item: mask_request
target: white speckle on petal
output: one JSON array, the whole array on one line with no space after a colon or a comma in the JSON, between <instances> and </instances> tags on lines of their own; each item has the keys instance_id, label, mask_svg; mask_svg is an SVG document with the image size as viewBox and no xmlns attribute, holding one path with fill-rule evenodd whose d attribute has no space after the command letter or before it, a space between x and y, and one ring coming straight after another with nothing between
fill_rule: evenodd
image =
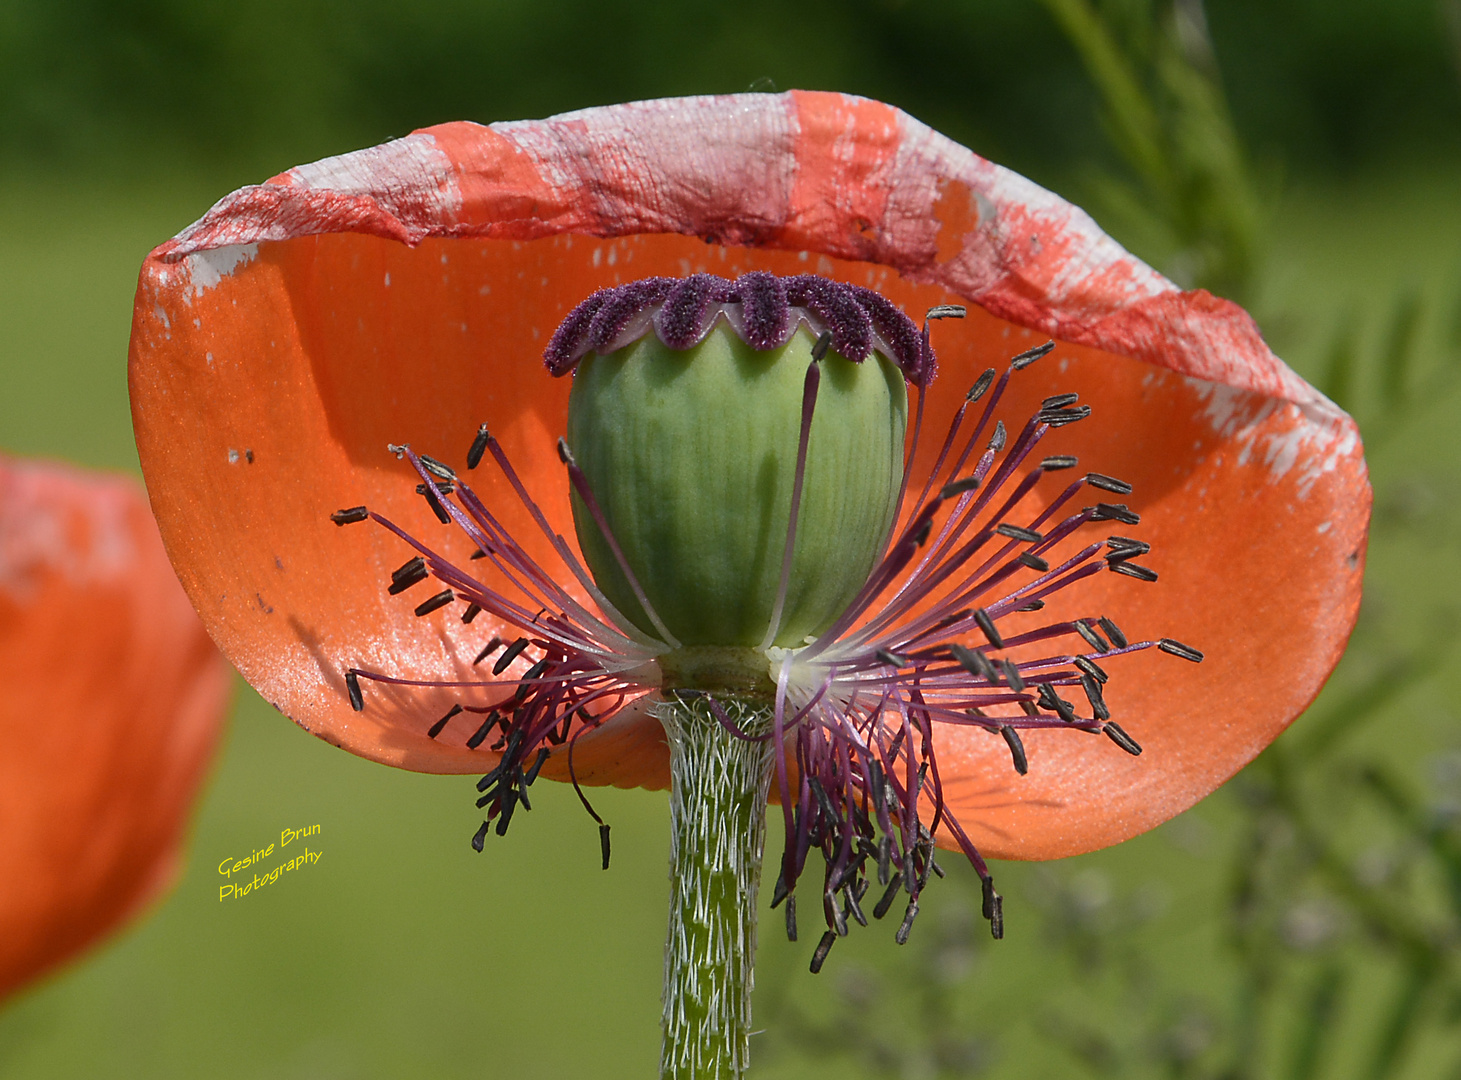
<instances>
[{"instance_id":1,"label":"white speckle on petal","mask_svg":"<svg viewBox=\"0 0 1461 1080\"><path fill-rule=\"evenodd\" d=\"M218 285L223 278L231 276L240 266L245 265L257 256L259 244L255 243L230 245L194 252L186 258L194 294L198 295Z\"/></svg>"}]
</instances>

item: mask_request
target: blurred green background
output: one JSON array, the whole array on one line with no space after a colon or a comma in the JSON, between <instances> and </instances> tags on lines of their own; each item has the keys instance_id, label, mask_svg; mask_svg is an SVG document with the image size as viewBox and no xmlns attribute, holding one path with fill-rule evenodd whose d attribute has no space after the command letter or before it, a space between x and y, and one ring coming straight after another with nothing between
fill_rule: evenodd
<instances>
[{"instance_id":1,"label":"blurred green background","mask_svg":"<svg viewBox=\"0 0 1461 1080\"><path fill-rule=\"evenodd\" d=\"M1453 958L1461 927L1461 669L1451 648L1461 595L1461 393L1461 0L866 0L705 5L568 0L353 1L5 0L0 14L0 448L135 471L124 376L131 293L142 257L228 191L291 166L449 119L517 119L632 98L797 87L848 90L884 99L1089 208L1109 231L1183 284L1204 284L1249 304L1278 352L1360 418L1378 497L1365 609L1351 652L1319 704L1231 787L1157 832L1107 852L1046 866L999 866L1009 937L996 946L974 916L977 891L960 868L932 890L910 946L897 950L889 928L853 934L816 978L805 971L811 944L787 945L769 918L759 960L757 1076L1451 1077L1461 1075L1461 988ZM546 793L509 837L474 855L470 781L410 775L357 760L305 735L240 685L231 728L193 829L186 877L150 917L0 1011L0 1076L27 1078L645 1077L655 1075L668 822L663 794L602 792L595 803L615 830L614 868L598 870L596 833L567 789ZM321 862L248 899L219 903L217 862L316 823Z\"/></svg>"}]
</instances>

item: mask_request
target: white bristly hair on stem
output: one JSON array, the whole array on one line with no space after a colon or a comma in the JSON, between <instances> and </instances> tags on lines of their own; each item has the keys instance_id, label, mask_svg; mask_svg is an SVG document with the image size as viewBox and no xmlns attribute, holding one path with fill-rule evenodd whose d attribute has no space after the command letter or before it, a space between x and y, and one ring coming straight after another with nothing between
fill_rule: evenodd
<instances>
[{"instance_id":1,"label":"white bristly hair on stem","mask_svg":"<svg viewBox=\"0 0 1461 1080\"><path fill-rule=\"evenodd\" d=\"M665 728L671 753L671 897L665 960L661 1076L670 1080L733 1080L742 1076L748 1063L758 889L764 843L766 806L773 762L773 740L763 737L771 726L771 706L722 698L718 703L705 696L668 697L654 711ZM745 736L734 734L713 711L718 705Z\"/></svg>"}]
</instances>

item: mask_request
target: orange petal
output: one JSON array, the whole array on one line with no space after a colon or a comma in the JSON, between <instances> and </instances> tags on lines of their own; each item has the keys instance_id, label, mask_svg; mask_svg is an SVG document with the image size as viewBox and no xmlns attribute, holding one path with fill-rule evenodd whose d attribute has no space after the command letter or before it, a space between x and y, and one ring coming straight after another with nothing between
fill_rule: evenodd
<instances>
[{"instance_id":1,"label":"orange petal","mask_svg":"<svg viewBox=\"0 0 1461 1080\"><path fill-rule=\"evenodd\" d=\"M929 393L929 422L914 481L927 474L945 424L977 372L1051 336L1063 347L1016 382L1006 415L1021 421L1045 394L1075 389L1098 410L1093 420L1053 434L1049 451L1081 453L1084 465L1132 481L1160 585L1101 575L1061 598L1062 610L1115 616L1132 637L1179 637L1208 653L1200 669L1161 656L1132 660L1109 695L1118 719L1148 750L1139 760L1076 734L1030 738L1031 776L1014 778L1001 740L970 730L940 734L939 754L952 807L992 856L1054 857L1119 841L1191 805L1251 758L1313 698L1344 647L1357 607L1371 492L1355 424L1272 355L1244 311L1204 292L1183 292L1117 246L1078 208L958 146L893 108L844 94L799 93L633 103L516 125L447 124L239 190L146 260L138 287L131 352L134 422L153 505L180 578L224 652L272 703L318 736L379 762L435 772L485 772L495 756L465 749L461 732L430 741L423 732L454 700L446 692L376 695L364 714L350 710L340 673L352 665L427 679L462 678L490 625L463 626L448 609L418 620L383 585L403 546L373 526L334 527L329 512L363 502L463 560L471 545L434 522L413 491L417 478L384 447L402 441L459 469L477 424L489 422L557 530L572 538L565 483L552 446L563 427L568 383L544 376L540 354L558 320L594 288L656 274L816 271L875 288L916 314L936 302L968 302L970 318L934 329L942 374ZM666 785L666 757L657 725L638 711L580 741L576 767L592 783ZM502 482L484 465L471 481L536 557L557 566Z\"/></svg>"},{"instance_id":2,"label":"orange petal","mask_svg":"<svg viewBox=\"0 0 1461 1080\"><path fill-rule=\"evenodd\" d=\"M52 465L0 459L0 670L6 672L0 702L0 955L0 998L96 941L154 899L174 880L187 817L221 730L229 679L226 668L176 582L142 493L134 481Z\"/></svg>"}]
</instances>

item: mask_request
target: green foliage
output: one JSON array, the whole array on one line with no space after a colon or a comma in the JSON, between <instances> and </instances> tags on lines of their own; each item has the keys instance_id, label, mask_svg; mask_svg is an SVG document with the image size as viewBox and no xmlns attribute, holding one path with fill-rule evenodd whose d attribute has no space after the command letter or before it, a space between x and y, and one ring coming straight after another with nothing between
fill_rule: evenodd
<instances>
[{"instance_id":1,"label":"green foliage","mask_svg":"<svg viewBox=\"0 0 1461 1080\"><path fill-rule=\"evenodd\" d=\"M1100 10L1089 0L1042 0L1077 50L1102 98L1102 117L1108 136L1133 176L1134 184L1106 176L1097 189L1108 207L1158 235L1163 269L1182 285L1207 289L1245 303L1256 273L1259 221L1259 203L1222 91L1201 0L1180 0L1159 13L1150 0L1109 0Z\"/></svg>"},{"instance_id":2,"label":"green foliage","mask_svg":"<svg viewBox=\"0 0 1461 1080\"><path fill-rule=\"evenodd\" d=\"M17 169L40 163L111 169L130 157L160 155L191 168L238 171L247 178L449 119L517 119L632 98L742 91L768 76L772 86L843 89L891 100L962 142L1027 173L1059 180L1071 161L1104 152L1087 121L1099 97L1071 65L1071 48L1039 3L1001 0L809 0L796 6L760 0L718 5L659 0L418 0L259 0L245 5L181 0L9 0L0 7L0 160ZM1461 100L1433 0L1227 0L1212 11L1218 55L1224 56L1241 126L1263 153L1301 148L1304 161L1350 164L1394 150L1397 137L1413 148L1461 144ZM1125 29L1142 24L1143 3L1106 4L1120 48L1132 45ZM1208 93L1200 84L1170 87L1175 96ZM1137 45L1158 52L1170 48L1159 35Z\"/></svg>"}]
</instances>

